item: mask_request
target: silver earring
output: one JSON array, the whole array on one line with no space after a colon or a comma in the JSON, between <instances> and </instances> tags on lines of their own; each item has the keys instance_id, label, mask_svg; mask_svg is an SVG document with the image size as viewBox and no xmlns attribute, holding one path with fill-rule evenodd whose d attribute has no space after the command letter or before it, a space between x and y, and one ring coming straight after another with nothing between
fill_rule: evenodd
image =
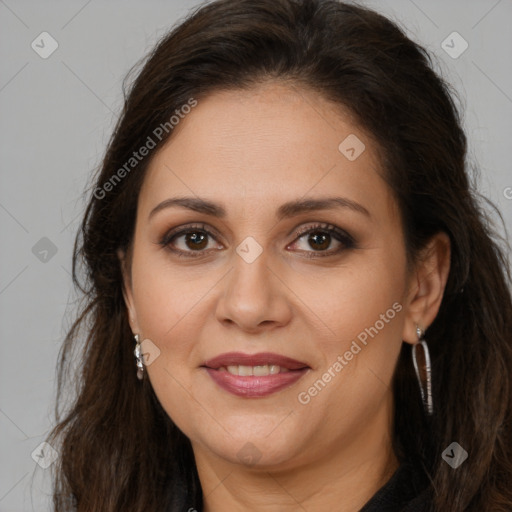
<instances>
[{"instance_id":1,"label":"silver earring","mask_svg":"<svg viewBox=\"0 0 512 512\"><path fill-rule=\"evenodd\" d=\"M419 385L424 408L427 415L431 416L433 412L432 383L431 376L431 367L430 356L428 346L424 338L424 331L418 326L416 326L416 331L418 338L418 342L412 346L412 357L415 370ZM420 353L420 365L418 365L418 357L417 353L418 349Z\"/></svg>"},{"instance_id":2,"label":"silver earring","mask_svg":"<svg viewBox=\"0 0 512 512\"><path fill-rule=\"evenodd\" d=\"M141 350L141 345L139 341L139 336L138 334L134 335L134 336L136 343L134 354L136 359L137 373L137 378L140 380L144 379L143 378L144 367L143 362L143 358Z\"/></svg>"}]
</instances>

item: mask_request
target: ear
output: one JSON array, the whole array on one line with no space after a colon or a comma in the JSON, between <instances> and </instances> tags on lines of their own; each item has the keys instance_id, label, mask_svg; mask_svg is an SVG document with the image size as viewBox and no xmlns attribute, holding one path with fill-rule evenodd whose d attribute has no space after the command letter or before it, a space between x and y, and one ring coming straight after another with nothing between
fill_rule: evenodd
<instances>
[{"instance_id":1,"label":"ear","mask_svg":"<svg viewBox=\"0 0 512 512\"><path fill-rule=\"evenodd\" d=\"M425 330L433 322L440 308L450 269L450 239L446 233L440 232L433 236L421 254L417 264L410 277L407 297L405 307L406 314L402 339L407 342L413 344L417 342L416 325Z\"/></svg>"},{"instance_id":2,"label":"ear","mask_svg":"<svg viewBox=\"0 0 512 512\"><path fill-rule=\"evenodd\" d=\"M134 303L131 278L130 262L131 258L127 256L126 252L118 248L117 254L120 260L121 270L123 279L122 288L123 295L128 315L129 323L133 333L135 334L140 332Z\"/></svg>"}]
</instances>

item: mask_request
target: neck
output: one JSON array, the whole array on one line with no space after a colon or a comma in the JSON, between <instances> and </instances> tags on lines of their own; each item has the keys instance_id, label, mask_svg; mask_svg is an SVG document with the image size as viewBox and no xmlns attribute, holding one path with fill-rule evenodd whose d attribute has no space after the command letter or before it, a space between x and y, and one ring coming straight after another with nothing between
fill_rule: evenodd
<instances>
[{"instance_id":1,"label":"neck","mask_svg":"<svg viewBox=\"0 0 512 512\"><path fill-rule=\"evenodd\" d=\"M299 465L287 464L286 468L281 467L249 468L229 462L202 450L194 449L199 476L203 490L204 502L203 512L219 512L227 510L235 512L255 512L264 510L270 512L288 512L300 510L342 510L346 512L357 512L391 477L400 464L391 448L390 430L382 429L382 421L371 422L367 428L359 428L356 437L352 436L349 444L346 437L338 439L335 448L331 445L322 453L307 462ZM312 450L318 454L318 450Z\"/></svg>"}]
</instances>

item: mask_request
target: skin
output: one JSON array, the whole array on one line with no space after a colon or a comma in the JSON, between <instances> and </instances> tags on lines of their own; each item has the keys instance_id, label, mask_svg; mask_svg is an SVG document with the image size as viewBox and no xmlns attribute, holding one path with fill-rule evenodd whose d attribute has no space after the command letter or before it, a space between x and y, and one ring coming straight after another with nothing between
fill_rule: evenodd
<instances>
[{"instance_id":1,"label":"skin","mask_svg":"<svg viewBox=\"0 0 512 512\"><path fill-rule=\"evenodd\" d=\"M153 156L140 193L133 249L129 259L119 252L124 267L126 303L133 332L152 342L161 353L145 369L164 409L192 443L205 500L205 511L359 510L392 475L399 463L391 448L393 398L390 386L401 344L417 342L416 325L427 328L437 315L449 269L449 240L443 233L433 238L419 264L408 270L401 221L392 193L383 179L375 143L354 121L349 112L323 99L317 93L272 81L249 90L216 92L204 99L177 125L170 140ZM222 390L200 366L208 359L230 351L279 353L309 364L311 370L295 384L265 398L241 398ZM402 308L372 339L305 405L297 398L325 374L364 329L374 325L397 302ZM199 258L180 257L158 243L172 228L200 223L213 234L201 246ZM278 221L275 210L286 201L329 196L345 197L366 208L369 216L349 208L309 211ZM200 197L223 204L227 215L222 219L180 207L163 208L148 219L151 210L165 199L178 196ZM324 246L307 235L297 238L294 229L329 223L347 231L356 241L352 248L328 236ZM352 162L337 147L351 133L365 143L365 150ZM250 235L261 247L262 253L249 264L235 250ZM182 235L172 241L173 247L196 254L195 246Z\"/></svg>"}]
</instances>

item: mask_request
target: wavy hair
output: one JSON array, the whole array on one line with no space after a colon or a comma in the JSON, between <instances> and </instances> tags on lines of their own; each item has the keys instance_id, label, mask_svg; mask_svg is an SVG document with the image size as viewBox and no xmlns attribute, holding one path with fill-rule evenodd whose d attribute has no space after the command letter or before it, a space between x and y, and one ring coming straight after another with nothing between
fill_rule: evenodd
<instances>
[{"instance_id":1,"label":"wavy hair","mask_svg":"<svg viewBox=\"0 0 512 512\"><path fill-rule=\"evenodd\" d=\"M148 381L138 382L133 352L134 344L122 292L122 274L117 249L129 250L133 237L139 191L152 155L172 136L172 129L165 133L151 154L112 185L112 178L153 132L193 97L200 101L215 91L247 89L271 79L309 90L348 109L374 139L379 151L387 182L395 196L403 221L408 260L414 263L433 233L445 232L451 241L451 267L440 311L426 334L431 353L435 415L426 420L410 358L410 346L404 342L393 379L394 404L393 447L400 461L410 461L427 474L436 511L509 512L512 508L512 325L511 278L505 241L499 237L484 199L477 193L466 156L467 144L453 90L434 70L432 57L393 22L370 9L334 0L217 0L194 9L188 17L162 37L148 56L129 72L123 84L124 105L88 194L88 203L73 251L73 281L83 299L66 336L58 363L57 422L48 439L61 453L54 472L54 511L134 512L202 510L203 498L190 442L163 410ZM470 457L454 470L440 456L453 440L464 446ZM75 394L65 399L68 388ZM136 69L137 76L127 85Z\"/></svg>"}]
</instances>

